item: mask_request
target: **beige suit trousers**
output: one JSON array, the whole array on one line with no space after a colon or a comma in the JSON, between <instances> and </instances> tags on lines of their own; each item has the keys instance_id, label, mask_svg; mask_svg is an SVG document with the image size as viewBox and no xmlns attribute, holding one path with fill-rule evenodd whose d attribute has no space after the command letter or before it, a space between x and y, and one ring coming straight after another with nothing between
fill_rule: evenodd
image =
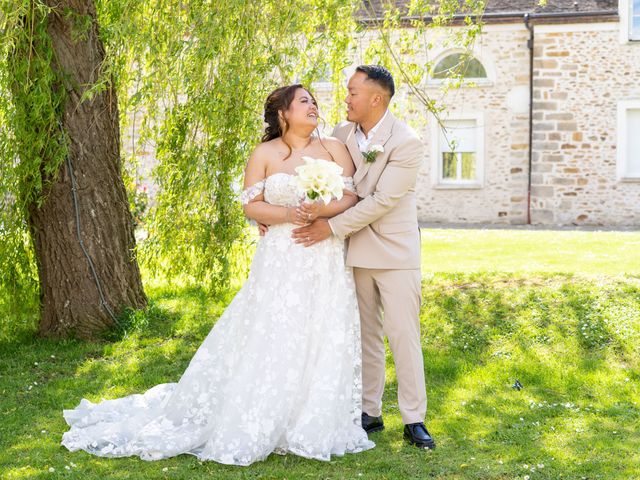
<instances>
[{"instance_id":1,"label":"beige suit trousers","mask_svg":"<svg viewBox=\"0 0 640 480\"><path fill-rule=\"evenodd\" d=\"M363 412L373 416L381 416L382 400L385 383L385 357L384 334L388 338L395 365L398 388L398 405L404 424L423 422L425 417L427 405L424 371L420 335L419 315L421 300L421 274L419 269L398 270L394 269L373 269L354 267L354 272L361 322L363 370Z\"/></svg>"}]
</instances>

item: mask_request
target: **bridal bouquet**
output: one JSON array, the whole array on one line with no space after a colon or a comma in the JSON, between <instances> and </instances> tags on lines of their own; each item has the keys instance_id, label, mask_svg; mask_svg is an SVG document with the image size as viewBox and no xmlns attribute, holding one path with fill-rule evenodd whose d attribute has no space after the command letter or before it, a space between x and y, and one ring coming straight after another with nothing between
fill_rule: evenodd
<instances>
[{"instance_id":1,"label":"bridal bouquet","mask_svg":"<svg viewBox=\"0 0 640 480\"><path fill-rule=\"evenodd\" d=\"M344 181L341 175L343 168L333 162L325 160L312 158L306 156L302 158L305 164L295 168L298 175L294 177L299 193L306 196L309 200L315 200L319 198L327 205L333 197L339 200L343 197Z\"/></svg>"}]
</instances>

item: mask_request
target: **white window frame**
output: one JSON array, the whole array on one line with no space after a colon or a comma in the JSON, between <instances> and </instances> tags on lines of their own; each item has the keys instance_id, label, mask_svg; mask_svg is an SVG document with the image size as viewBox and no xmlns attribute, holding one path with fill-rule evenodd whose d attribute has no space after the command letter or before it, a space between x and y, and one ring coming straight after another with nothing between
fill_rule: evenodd
<instances>
[{"instance_id":1,"label":"white window frame","mask_svg":"<svg viewBox=\"0 0 640 480\"><path fill-rule=\"evenodd\" d=\"M635 100L627 100L618 102L617 115L617 175L619 181L636 182L640 182L640 173L632 176L628 174L627 129L627 112L630 110L640 110L640 99Z\"/></svg>"},{"instance_id":2,"label":"white window frame","mask_svg":"<svg viewBox=\"0 0 640 480\"><path fill-rule=\"evenodd\" d=\"M633 0L619 0L618 5L618 9L620 20L620 43L640 42L640 33L637 37L633 38L632 37L631 21L632 17Z\"/></svg>"},{"instance_id":3,"label":"white window frame","mask_svg":"<svg viewBox=\"0 0 640 480\"><path fill-rule=\"evenodd\" d=\"M311 88L314 93L316 92L320 93L321 92L331 92L333 89L333 83L328 81L320 81L316 82L312 82L311 87Z\"/></svg>"},{"instance_id":4,"label":"white window frame","mask_svg":"<svg viewBox=\"0 0 640 480\"><path fill-rule=\"evenodd\" d=\"M432 183L434 188L439 189L480 189L484 187L484 177L485 145L484 138L486 130L484 116L484 112L467 112L459 114L451 114L442 118L442 122L453 121L467 121L471 120L475 121L478 127L476 134L476 178L473 180L445 180L443 177L443 172L441 155L442 151L440 140L441 127L436 118L432 117L431 140L431 161Z\"/></svg>"},{"instance_id":5,"label":"white window frame","mask_svg":"<svg viewBox=\"0 0 640 480\"><path fill-rule=\"evenodd\" d=\"M493 85L493 67L474 50L470 52L471 56L481 63L487 75L487 78L466 77L462 79L462 87L469 87L473 86L478 87L485 87ZM442 60L450 55L458 53L469 53L465 49L457 48L453 48L451 49L446 49L437 55L433 64L432 71L428 72L427 82L427 86L436 87L450 81L448 78L433 78L433 70Z\"/></svg>"}]
</instances>

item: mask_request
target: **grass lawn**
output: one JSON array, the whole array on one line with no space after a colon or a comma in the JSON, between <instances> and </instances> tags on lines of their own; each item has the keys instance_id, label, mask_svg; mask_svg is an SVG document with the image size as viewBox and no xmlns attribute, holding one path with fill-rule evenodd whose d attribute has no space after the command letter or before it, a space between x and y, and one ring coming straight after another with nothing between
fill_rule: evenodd
<instances>
[{"instance_id":1,"label":"grass lawn","mask_svg":"<svg viewBox=\"0 0 640 480\"><path fill-rule=\"evenodd\" d=\"M82 452L71 453L58 445L66 426L60 410L76 406L82 396L94 401L142 391L158 383L176 381L231 296L212 298L200 289L162 285L146 286L153 304L140 319L141 328L112 343L36 340L0 344L0 479L55 478L92 479L277 479L522 479L640 479L640 266L637 253L640 233L447 230L423 230L424 271L422 321L422 338L429 405L427 424L439 447L433 452L420 451L402 442L402 425L397 406L395 374L390 356L384 401L385 431L372 435L376 449L323 463L292 456L270 456L266 461L247 467L224 466L185 455L157 462L145 462L137 458L101 459ZM512 387L516 379L524 386L520 391Z\"/></svg>"},{"instance_id":2,"label":"grass lawn","mask_svg":"<svg viewBox=\"0 0 640 480\"><path fill-rule=\"evenodd\" d=\"M422 272L463 272L512 272L526 274L533 272L551 272L602 275L640 274L640 232L519 230L471 229L422 229Z\"/></svg>"}]
</instances>

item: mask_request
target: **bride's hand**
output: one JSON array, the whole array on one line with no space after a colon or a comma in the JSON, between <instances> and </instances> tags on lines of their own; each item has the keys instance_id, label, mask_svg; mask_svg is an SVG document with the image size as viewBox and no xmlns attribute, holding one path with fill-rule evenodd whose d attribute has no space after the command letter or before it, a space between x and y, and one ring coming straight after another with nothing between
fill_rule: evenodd
<instances>
[{"instance_id":1,"label":"bride's hand","mask_svg":"<svg viewBox=\"0 0 640 480\"><path fill-rule=\"evenodd\" d=\"M303 215L299 215L298 208L294 207L288 207L287 209L286 220L289 222L299 226L304 226L309 223L304 219L307 218Z\"/></svg>"},{"instance_id":2,"label":"bride's hand","mask_svg":"<svg viewBox=\"0 0 640 480\"><path fill-rule=\"evenodd\" d=\"M311 223L319 217L321 212L321 206L320 202L315 202L311 203L303 203L297 208L296 213L296 218L300 218L307 224Z\"/></svg>"}]
</instances>

